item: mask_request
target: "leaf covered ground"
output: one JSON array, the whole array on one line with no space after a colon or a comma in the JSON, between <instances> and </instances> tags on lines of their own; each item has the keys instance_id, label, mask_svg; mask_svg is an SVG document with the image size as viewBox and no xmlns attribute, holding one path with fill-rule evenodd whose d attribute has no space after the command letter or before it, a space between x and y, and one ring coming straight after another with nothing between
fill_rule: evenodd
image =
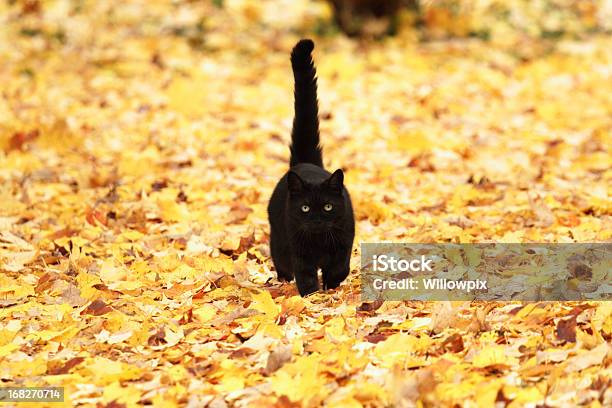
<instances>
[{"instance_id":1,"label":"leaf covered ground","mask_svg":"<svg viewBox=\"0 0 612 408\"><path fill-rule=\"evenodd\" d=\"M293 285L276 282L268 247L267 200L277 179L286 170L292 111L292 78L287 54L299 36L295 32L274 27L289 24L272 3L256 8L234 0L225 9L203 2L106 2L28 1L0 3L0 380L3 385L64 386L67 405L104 406L326 406L543 406L611 406L612 310L610 302L522 303L410 302L365 303L360 300L359 250L356 244L350 276L339 289L301 298ZM552 48L527 40L514 49L470 39L418 43L410 33L381 42L363 43L336 36L318 39L316 52L324 159L329 168L344 167L357 218L357 242L594 242L611 240L612 38L601 34L579 40L561 40Z\"/></svg>"}]
</instances>

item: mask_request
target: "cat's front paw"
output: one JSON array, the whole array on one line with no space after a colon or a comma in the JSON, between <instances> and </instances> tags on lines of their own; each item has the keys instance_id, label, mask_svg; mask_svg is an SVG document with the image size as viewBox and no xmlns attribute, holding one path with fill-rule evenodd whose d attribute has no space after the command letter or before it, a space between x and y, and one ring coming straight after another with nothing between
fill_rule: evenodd
<instances>
[{"instance_id":1,"label":"cat's front paw","mask_svg":"<svg viewBox=\"0 0 612 408\"><path fill-rule=\"evenodd\" d=\"M307 273L297 274L296 279L297 286L299 292L302 297L306 296L319 290L319 284L317 275L316 271Z\"/></svg>"},{"instance_id":2,"label":"cat's front paw","mask_svg":"<svg viewBox=\"0 0 612 408\"><path fill-rule=\"evenodd\" d=\"M284 275L278 274L277 276L277 280L281 282L290 282L294 279L293 276L288 275Z\"/></svg>"},{"instance_id":3,"label":"cat's front paw","mask_svg":"<svg viewBox=\"0 0 612 408\"><path fill-rule=\"evenodd\" d=\"M345 271L340 271L330 275L324 277L323 282L323 286L325 290L331 289L335 289L340 286L341 283L345 280L349 273L348 269Z\"/></svg>"}]
</instances>

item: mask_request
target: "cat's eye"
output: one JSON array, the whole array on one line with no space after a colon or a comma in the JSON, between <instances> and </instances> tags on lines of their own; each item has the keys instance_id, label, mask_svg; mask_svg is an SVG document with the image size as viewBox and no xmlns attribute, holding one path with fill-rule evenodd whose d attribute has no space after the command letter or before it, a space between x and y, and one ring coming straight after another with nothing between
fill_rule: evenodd
<instances>
[{"instance_id":1,"label":"cat's eye","mask_svg":"<svg viewBox=\"0 0 612 408\"><path fill-rule=\"evenodd\" d=\"M329 203L328 203L326 204L325 204L323 208L325 210L323 211L329 212L333 209L333 205Z\"/></svg>"},{"instance_id":2,"label":"cat's eye","mask_svg":"<svg viewBox=\"0 0 612 408\"><path fill-rule=\"evenodd\" d=\"M310 211L310 207L307 205L303 205L301 208L302 212L306 213Z\"/></svg>"}]
</instances>

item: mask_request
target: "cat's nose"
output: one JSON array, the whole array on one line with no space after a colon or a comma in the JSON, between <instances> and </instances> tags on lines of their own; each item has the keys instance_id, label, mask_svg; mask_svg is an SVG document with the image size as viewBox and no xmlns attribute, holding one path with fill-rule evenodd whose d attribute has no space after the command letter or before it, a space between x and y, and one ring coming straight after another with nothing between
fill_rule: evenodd
<instances>
[{"instance_id":1,"label":"cat's nose","mask_svg":"<svg viewBox=\"0 0 612 408\"><path fill-rule=\"evenodd\" d=\"M314 231L320 231L324 229L325 229L325 224L323 221L319 221L317 222L313 222L311 225L311 229Z\"/></svg>"}]
</instances>

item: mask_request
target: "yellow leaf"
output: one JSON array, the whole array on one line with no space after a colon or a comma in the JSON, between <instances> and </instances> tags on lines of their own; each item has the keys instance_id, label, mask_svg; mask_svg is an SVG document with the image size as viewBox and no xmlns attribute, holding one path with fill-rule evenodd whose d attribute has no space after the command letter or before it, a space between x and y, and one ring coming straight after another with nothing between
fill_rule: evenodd
<instances>
[{"instance_id":1,"label":"yellow leaf","mask_svg":"<svg viewBox=\"0 0 612 408\"><path fill-rule=\"evenodd\" d=\"M485 367L498 364L503 365L507 365L512 366L518 363L518 359L516 357L510 356L506 347L499 345L487 345L485 349L481 350L473 359L473 365L476 367Z\"/></svg>"},{"instance_id":2,"label":"yellow leaf","mask_svg":"<svg viewBox=\"0 0 612 408\"><path fill-rule=\"evenodd\" d=\"M178 222L189 221L191 218L189 211L184 203L178 203L172 198L160 198L157 203L160 211L161 218L165 221L170 222Z\"/></svg>"},{"instance_id":3,"label":"yellow leaf","mask_svg":"<svg viewBox=\"0 0 612 408\"><path fill-rule=\"evenodd\" d=\"M310 355L297 358L295 362L286 364L276 371L270 379L272 390L275 394L280 396L284 395L294 402L300 401L306 406L315 405L316 400L321 400L330 392L325 388L326 378L320 374L319 369L320 364L318 355ZM317 389L317 393L312 391Z\"/></svg>"},{"instance_id":4,"label":"yellow leaf","mask_svg":"<svg viewBox=\"0 0 612 408\"><path fill-rule=\"evenodd\" d=\"M98 276L84 272L80 272L77 276L76 279L80 292L80 296L85 299L90 300L98 298L99 290L93 287L95 285L101 284L102 280Z\"/></svg>"},{"instance_id":5,"label":"yellow leaf","mask_svg":"<svg viewBox=\"0 0 612 408\"><path fill-rule=\"evenodd\" d=\"M478 388L478 392L475 393L475 400L478 406L484 407L489 406L494 406L498 395L499 390L503 384L503 382L499 380L494 380L487 383L483 383L481 387Z\"/></svg>"},{"instance_id":6,"label":"yellow leaf","mask_svg":"<svg viewBox=\"0 0 612 408\"><path fill-rule=\"evenodd\" d=\"M208 88L207 78L201 75L197 75L190 78L184 78L178 77L172 81L167 90L170 109L177 111L189 116L200 116L205 112L206 106L206 92Z\"/></svg>"},{"instance_id":7,"label":"yellow leaf","mask_svg":"<svg viewBox=\"0 0 612 408\"><path fill-rule=\"evenodd\" d=\"M168 375L172 381L177 382L181 381L184 379L189 377L189 373L187 371L183 366L179 364L175 364L167 371Z\"/></svg>"},{"instance_id":8,"label":"yellow leaf","mask_svg":"<svg viewBox=\"0 0 612 408\"><path fill-rule=\"evenodd\" d=\"M431 343L431 338L424 336L419 338L418 337L402 333L397 333L390 336L384 341L378 343L375 348L375 355L382 362L384 367L391 367L398 361L403 361L413 353L417 353L428 348ZM413 366L420 366L422 362L420 358L416 358L408 363Z\"/></svg>"},{"instance_id":9,"label":"yellow leaf","mask_svg":"<svg viewBox=\"0 0 612 408\"><path fill-rule=\"evenodd\" d=\"M253 302L251 307L256 310L261 312L270 319L274 320L278 315L280 311L280 306L275 303L271 296L269 291L263 290L255 292L250 296Z\"/></svg>"},{"instance_id":10,"label":"yellow leaf","mask_svg":"<svg viewBox=\"0 0 612 408\"><path fill-rule=\"evenodd\" d=\"M334 317L328 321L325 325L325 332L330 340L336 342L347 337L344 333L345 325L343 317Z\"/></svg>"},{"instance_id":11,"label":"yellow leaf","mask_svg":"<svg viewBox=\"0 0 612 408\"><path fill-rule=\"evenodd\" d=\"M243 389L245 385L244 371L234 362L228 359L221 361L219 373L220 375L219 384L215 386L217 391L223 393L227 393Z\"/></svg>"},{"instance_id":12,"label":"yellow leaf","mask_svg":"<svg viewBox=\"0 0 612 408\"><path fill-rule=\"evenodd\" d=\"M106 259L101 266L99 275L101 280L106 283L112 283L118 281L124 280L127 276L127 269L120 266L115 265L115 262L111 259Z\"/></svg>"},{"instance_id":13,"label":"yellow leaf","mask_svg":"<svg viewBox=\"0 0 612 408\"><path fill-rule=\"evenodd\" d=\"M545 396L542 393L536 386L530 387L515 389L513 393L509 393L508 397L512 398L512 402L507 406L510 408L526 407L524 406L529 405L536 403L540 403L543 402ZM503 394L506 394L505 389Z\"/></svg>"},{"instance_id":14,"label":"yellow leaf","mask_svg":"<svg viewBox=\"0 0 612 408\"><path fill-rule=\"evenodd\" d=\"M198 321L202 323L206 323L210 321L216 317L219 312L217 308L210 304L205 304L201 306L193 309L192 313L196 317Z\"/></svg>"},{"instance_id":15,"label":"yellow leaf","mask_svg":"<svg viewBox=\"0 0 612 408\"><path fill-rule=\"evenodd\" d=\"M0 358L6 356L10 354L15 350L19 349L21 347L18 345L13 343L9 343L2 346L0 346Z\"/></svg>"},{"instance_id":16,"label":"yellow leaf","mask_svg":"<svg viewBox=\"0 0 612 408\"><path fill-rule=\"evenodd\" d=\"M114 381L109 385L105 386L103 392L103 401L108 404L112 402L119 404L124 404L128 407L137 407L140 399L142 391L135 387L130 385L126 385L122 386L118 381Z\"/></svg>"},{"instance_id":17,"label":"yellow leaf","mask_svg":"<svg viewBox=\"0 0 612 408\"><path fill-rule=\"evenodd\" d=\"M0 367L0 375L5 377L16 378L21 377L30 378L46 374L47 368L47 361L43 358L36 358L31 360L9 361L3 361Z\"/></svg>"},{"instance_id":18,"label":"yellow leaf","mask_svg":"<svg viewBox=\"0 0 612 408\"><path fill-rule=\"evenodd\" d=\"M90 359L82 365L79 371L93 379L97 383L101 385L107 385L115 381L132 380L138 379L142 374L142 370L137 366L116 361L103 357L98 356Z\"/></svg>"},{"instance_id":19,"label":"yellow leaf","mask_svg":"<svg viewBox=\"0 0 612 408\"><path fill-rule=\"evenodd\" d=\"M399 133L397 137L397 141L396 143L398 148L407 152L415 154L423 152L432 149L432 144L428 136L423 132L419 130L415 129L408 132Z\"/></svg>"}]
</instances>

